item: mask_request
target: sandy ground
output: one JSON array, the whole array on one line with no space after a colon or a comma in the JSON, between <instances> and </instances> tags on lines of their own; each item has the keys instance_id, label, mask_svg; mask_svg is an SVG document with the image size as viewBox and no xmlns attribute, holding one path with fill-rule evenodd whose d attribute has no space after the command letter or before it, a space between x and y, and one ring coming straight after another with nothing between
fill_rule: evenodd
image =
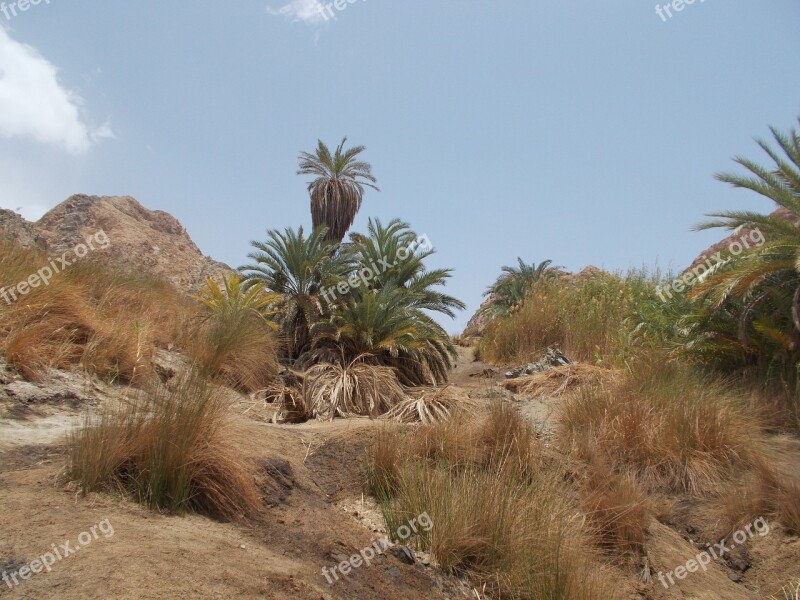
<instances>
[{"instance_id":1,"label":"sandy ground","mask_svg":"<svg viewBox=\"0 0 800 600\"><path fill-rule=\"evenodd\" d=\"M67 543L80 549L54 563L49 572L38 573L12 587L0 581L0 597L35 599L175 598L374 599L437 599L478 597L462 581L442 574L421 554L417 563L409 566L389 553L330 584L321 572L384 536L382 516L373 500L363 497L360 471L365 450L382 423L361 419L288 425L271 424L266 410L243 397L233 401L243 451L257 464L283 459L290 468L289 476L268 495L269 505L265 519L251 524L223 524L195 515L180 517L156 514L117 496L99 494L82 499L61 482L65 433L78 422L87 407L79 403L21 403L18 397L0 398L0 573L16 573L20 567ZM800 541L775 526L768 536L754 538L745 548L751 566L737 584L730 579L731 569L722 564L711 564L707 573L695 572L666 591L658 582L656 572L671 570L699 553L693 542L705 534L702 510L671 511L670 518L652 524L648 537L648 564L652 579L619 568L621 598L661 599L764 598L800 576ZM503 372L484 377L487 366L472 361L471 351L463 348L452 381L478 399L493 400L508 395L496 388ZM556 430L557 399L517 399L516 405L548 437ZM796 465L800 450L786 459L788 465Z\"/></svg>"}]
</instances>

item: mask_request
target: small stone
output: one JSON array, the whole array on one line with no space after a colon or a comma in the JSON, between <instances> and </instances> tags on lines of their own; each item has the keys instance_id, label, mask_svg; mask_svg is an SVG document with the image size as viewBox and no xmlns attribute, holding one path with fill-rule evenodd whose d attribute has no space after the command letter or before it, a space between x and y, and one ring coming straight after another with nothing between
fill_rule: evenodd
<instances>
[{"instance_id":1,"label":"small stone","mask_svg":"<svg viewBox=\"0 0 800 600\"><path fill-rule=\"evenodd\" d=\"M739 575L735 573L731 573L730 575L729 573L729 579L734 582L738 583L742 581L742 577Z\"/></svg>"},{"instance_id":2,"label":"small stone","mask_svg":"<svg viewBox=\"0 0 800 600\"><path fill-rule=\"evenodd\" d=\"M244 544L242 544L238 547L241 549L246 549L246 545Z\"/></svg>"}]
</instances>

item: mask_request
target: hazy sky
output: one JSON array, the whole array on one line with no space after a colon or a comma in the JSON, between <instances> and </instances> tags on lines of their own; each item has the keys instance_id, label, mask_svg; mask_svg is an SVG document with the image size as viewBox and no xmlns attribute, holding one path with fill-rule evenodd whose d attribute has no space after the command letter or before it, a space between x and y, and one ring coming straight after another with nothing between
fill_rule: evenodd
<instances>
[{"instance_id":1,"label":"hazy sky","mask_svg":"<svg viewBox=\"0 0 800 600\"><path fill-rule=\"evenodd\" d=\"M767 135L770 123L784 129L796 126L800 108L800 1L791 0L700 0L659 17L653 0L358 0L320 11L315 0L180 0L43 0L24 11L0 4L0 205L35 219L73 193L135 196L143 205L175 214L204 252L235 267L245 262L251 238L264 239L266 229L311 224L304 178L295 175L297 152L313 149L319 137L333 146L346 134L353 144L363 144L383 191L368 193L355 229L363 228L368 217L400 217L433 242L439 252L431 265L455 268L449 291L470 306L448 330L460 330L503 264L549 259L574 271L590 263L611 270L647 265L683 267L721 234L688 231L709 211L735 208L772 209L770 202L713 181L713 173L731 168L733 154L762 158L751 138Z\"/></svg>"}]
</instances>

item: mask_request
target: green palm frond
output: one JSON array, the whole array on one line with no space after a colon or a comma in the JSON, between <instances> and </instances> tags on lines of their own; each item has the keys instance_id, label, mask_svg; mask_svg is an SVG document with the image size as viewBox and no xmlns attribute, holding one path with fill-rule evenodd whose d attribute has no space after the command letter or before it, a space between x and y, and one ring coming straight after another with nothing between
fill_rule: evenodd
<instances>
[{"instance_id":1,"label":"green palm frond","mask_svg":"<svg viewBox=\"0 0 800 600\"><path fill-rule=\"evenodd\" d=\"M248 255L253 262L249 265L240 267L245 287L260 286L280 298L275 304L279 311L281 327L289 342L289 354L291 358L296 358L309 347L309 328L326 313L327 308L322 296L327 287L334 286L352 270L353 264L347 252L334 252L337 244L327 239L327 228L319 227L306 237L302 227L296 231L290 228L282 232L275 230L269 231L265 242L252 241L255 251Z\"/></svg>"},{"instance_id":2,"label":"green palm frond","mask_svg":"<svg viewBox=\"0 0 800 600\"><path fill-rule=\"evenodd\" d=\"M326 240L340 243L352 225L362 204L365 186L378 191L376 180L368 163L356 159L366 149L363 145L344 150L347 140L346 136L332 154L323 142L318 140L318 146L314 154L303 152L299 155L299 167L298 174L315 177L308 185L311 203L312 225L314 229L323 226L327 226Z\"/></svg>"}]
</instances>

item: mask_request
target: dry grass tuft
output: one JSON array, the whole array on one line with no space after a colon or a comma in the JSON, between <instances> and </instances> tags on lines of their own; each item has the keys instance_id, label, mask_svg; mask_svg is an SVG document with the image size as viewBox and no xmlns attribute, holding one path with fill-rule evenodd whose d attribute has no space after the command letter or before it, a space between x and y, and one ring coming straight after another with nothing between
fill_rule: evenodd
<instances>
[{"instance_id":1,"label":"dry grass tuft","mask_svg":"<svg viewBox=\"0 0 800 600\"><path fill-rule=\"evenodd\" d=\"M250 392L264 388L274 380L278 370L277 357L278 343L274 331L261 317L249 312L211 314L200 320L199 325L193 332L187 344L187 352L194 357L199 368L210 377L220 383L244 392Z\"/></svg>"},{"instance_id":2,"label":"dry grass tuft","mask_svg":"<svg viewBox=\"0 0 800 600\"><path fill-rule=\"evenodd\" d=\"M128 493L148 507L177 513L196 512L224 521L241 519L255 514L261 505L261 499L247 462L242 459L233 444L227 409L205 381L193 375L189 375L170 390L160 388L143 399L133 399L117 408L107 410L94 420L87 417L84 427L71 435L67 469L68 479L77 482L80 492L119 490Z\"/></svg>"},{"instance_id":3,"label":"dry grass tuft","mask_svg":"<svg viewBox=\"0 0 800 600\"><path fill-rule=\"evenodd\" d=\"M438 389L421 388L407 391L412 397L401 402L384 415L387 418L402 423L422 423L427 425L450 420L456 412L461 410L474 411L475 405L461 389L448 386ZM413 396L419 394L417 398Z\"/></svg>"},{"instance_id":4,"label":"dry grass tuft","mask_svg":"<svg viewBox=\"0 0 800 600\"><path fill-rule=\"evenodd\" d=\"M580 394L567 398L562 406L561 417L566 445L588 461L594 452L600 452L616 472L630 472L647 490L698 493L712 490L716 485L729 479L732 469L749 469L763 461L765 450L759 419L747 406L746 399L721 382L699 376L690 370L656 360L639 360L616 384L596 386L582 390Z\"/></svg>"},{"instance_id":5,"label":"dry grass tuft","mask_svg":"<svg viewBox=\"0 0 800 600\"><path fill-rule=\"evenodd\" d=\"M579 363L550 368L542 372L509 380L502 383L502 387L512 392L536 398L541 397L556 397L568 391L573 391L581 387L606 384L612 383L619 375L620 371Z\"/></svg>"},{"instance_id":6,"label":"dry grass tuft","mask_svg":"<svg viewBox=\"0 0 800 600\"><path fill-rule=\"evenodd\" d=\"M368 355L362 355L347 363L324 363L313 366L306 372L303 388L303 396L312 414L318 418L331 420L337 417L364 416L376 417L386 413L395 406L406 399L405 391L398 381L396 373L392 368L370 364Z\"/></svg>"},{"instance_id":7,"label":"dry grass tuft","mask_svg":"<svg viewBox=\"0 0 800 600\"><path fill-rule=\"evenodd\" d=\"M644 554L645 535L653 510L647 495L640 487L632 476L628 474L621 475L613 472L609 465L600 457L594 457L589 466L589 474L580 490L582 508L590 525L590 530L597 545L608 552L611 556L639 558Z\"/></svg>"}]
</instances>

